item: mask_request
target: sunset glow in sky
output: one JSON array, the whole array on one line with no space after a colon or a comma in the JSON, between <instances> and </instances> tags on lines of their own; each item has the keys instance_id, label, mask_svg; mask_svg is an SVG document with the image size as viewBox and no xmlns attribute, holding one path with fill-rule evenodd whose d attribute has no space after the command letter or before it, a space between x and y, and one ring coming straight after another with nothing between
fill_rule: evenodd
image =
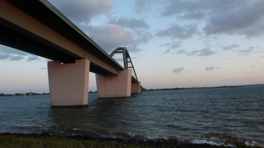
<instances>
[{"instance_id":1,"label":"sunset glow in sky","mask_svg":"<svg viewBox=\"0 0 264 148\"><path fill-rule=\"evenodd\" d=\"M159 0L131 0L129 1L117 0L51 0L49 1L86 34L90 37L109 54L117 47L127 47L133 62L138 77L143 87L148 88L196 87L229 85L260 84L264 84L264 0L258 0ZM28 92L30 89L34 92L49 92L47 69L47 59L4 46L0 44L0 93ZM95 74L90 73L89 90L96 90Z\"/></svg>"}]
</instances>

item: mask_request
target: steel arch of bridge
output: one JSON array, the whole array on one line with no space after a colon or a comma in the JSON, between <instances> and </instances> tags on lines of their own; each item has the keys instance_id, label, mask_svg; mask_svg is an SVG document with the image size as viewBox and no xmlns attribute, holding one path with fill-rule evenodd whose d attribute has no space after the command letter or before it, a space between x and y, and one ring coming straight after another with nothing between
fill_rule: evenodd
<instances>
[{"instance_id":1,"label":"steel arch of bridge","mask_svg":"<svg viewBox=\"0 0 264 148\"><path fill-rule=\"evenodd\" d=\"M138 80L136 72L134 67L130 56L126 48L127 47L119 47L115 49L110 55L110 57L114 58L112 57L117 53L122 53L123 55L124 70L125 69L132 68L133 71L135 75L135 78L133 77L136 81L137 83L138 81ZM132 63L131 64L132 67L129 66L128 63Z\"/></svg>"}]
</instances>

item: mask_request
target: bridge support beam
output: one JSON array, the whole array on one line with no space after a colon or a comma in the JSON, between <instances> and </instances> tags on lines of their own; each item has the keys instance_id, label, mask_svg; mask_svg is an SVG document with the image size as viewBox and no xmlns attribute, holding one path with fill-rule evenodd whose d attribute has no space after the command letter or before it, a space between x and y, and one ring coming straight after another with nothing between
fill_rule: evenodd
<instances>
[{"instance_id":1,"label":"bridge support beam","mask_svg":"<svg viewBox=\"0 0 264 148\"><path fill-rule=\"evenodd\" d=\"M141 84L142 83L138 82L136 83L132 83L131 88L131 93L134 94L140 94L141 92L141 86L140 88Z\"/></svg>"},{"instance_id":2,"label":"bridge support beam","mask_svg":"<svg viewBox=\"0 0 264 148\"><path fill-rule=\"evenodd\" d=\"M86 59L76 59L74 63L61 64L61 62L59 61L49 61L48 64L48 69L49 83L51 102L51 107L70 107L87 106L88 104L88 88L90 61Z\"/></svg>"},{"instance_id":3,"label":"bridge support beam","mask_svg":"<svg viewBox=\"0 0 264 148\"><path fill-rule=\"evenodd\" d=\"M106 76L96 75L97 87L98 92L99 94L99 98L107 98L126 97L130 97L131 95L131 85L132 71L131 69L127 69L118 72L118 76Z\"/></svg>"}]
</instances>

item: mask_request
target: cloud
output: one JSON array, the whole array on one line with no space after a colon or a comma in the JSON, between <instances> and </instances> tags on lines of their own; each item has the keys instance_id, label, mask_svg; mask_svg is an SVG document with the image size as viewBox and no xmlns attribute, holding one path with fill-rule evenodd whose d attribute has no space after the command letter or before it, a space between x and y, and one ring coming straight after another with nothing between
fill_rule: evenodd
<instances>
[{"instance_id":1,"label":"cloud","mask_svg":"<svg viewBox=\"0 0 264 148\"><path fill-rule=\"evenodd\" d=\"M212 14L222 12L224 12L231 9L235 7L238 7L242 5L245 5L245 1L235 0L230 1L226 0L221 1L215 0L209 0L211 1L205 0L193 0L189 1L183 0L168 0L167 2L167 6L163 9L161 15L164 16L180 15L185 16L190 16L185 18L187 19L191 19L189 18L198 19L205 17L206 17L206 14Z\"/></svg>"},{"instance_id":2,"label":"cloud","mask_svg":"<svg viewBox=\"0 0 264 148\"><path fill-rule=\"evenodd\" d=\"M193 56L191 55L202 56L207 56L215 54L216 53L209 48L204 48L200 50L194 50L190 53L187 54L187 56Z\"/></svg>"},{"instance_id":3,"label":"cloud","mask_svg":"<svg viewBox=\"0 0 264 148\"><path fill-rule=\"evenodd\" d=\"M200 20L204 18L205 17L205 13L201 12L200 12L194 11L196 12L188 12L183 14L179 16L180 19L189 20L194 20L192 19Z\"/></svg>"},{"instance_id":4,"label":"cloud","mask_svg":"<svg viewBox=\"0 0 264 148\"><path fill-rule=\"evenodd\" d=\"M164 53L169 53L170 50L173 50L180 47L181 46L181 42L169 42L171 43L166 43L159 46L164 47L162 46L168 47L168 50Z\"/></svg>"},{"instance_id":5,"label":"cloud","mask_svg":"<svg viewBox=\"0 0 264 148\"><path fill-rule=\"evenodd\" d=\"M140 50L141 50L138 46L146 43L152 39L152 35L150 32L146 31L139 30L135 31L127 30L117 25L103 25L95 26L85 25L85 29L87 34L92 37L93 37L93 40L107 52L110 53L115 49L118 47L127 47L127 49L131 52L136 52Z\"/></svg>"},{"instance_id":6,"label":"cloud","mask_svg":"<svg viewBox=\"0 0 264 148\"><path fill-rule=\"evenodd\" d=\"M151 6L151 2L154 0L136 0L134 4L134 9L137 14L139 14L150 11Z\"/></svg>"},{"instance_id":7,"label":"cloud","mask_svg":"<svg viewBox=\"0 0 264 148\"><path fill-rule=\"evenodd\" d=\"M169 53L172 51L169 49L165 51L164 54Z\"/></svg>"},{"instance_id":8,"label":"cloud","mask_svg":"<svg viewBox=\"0 0 264 148\"><path fill-rule=\"evenodd\" d=\"M253 65L249 67L253 68L256 66Z\"/></svg>"},{"instance_id":9,"label":"cloud","mask_svg":"<svg viewBox=\"0 0 264 148\"><path fill-rule=\"evenodd\" d=\"M181 73L184 69L184 67L178 67L180 68L176 68L172 70L172 72L177 73Z\"/></svg>"},{"instance_id":10,"label":"cloud","mask_svg":"<svg viewBox=\"0 0 264 148\"><path fill-rule=\"evenodd\" d=\"M15 49L6 46L0 45L0 60L4 60L17 61L24 60L22 59L27 58L27 61L40 60L37 56L31 54ZM30 57L27 57L28 56Z\"/></svg>"},{"instance_id":11,"label":"cloud","mask_svg":"<svg viewBox=\"0 0 264 148\"><path fill-rule=\"evenodd\" d=\"M223 47L222 49L225 50L230 50L241 46L237 45L238 44L231 44L231 45Z\"/></svg>"},{"instance_id":12,"label":"cloud","mask_svg":"<svg viewBox=\"0 0 264 148\"><path fill-rule=\"evenodd\" d=\"M208 48L204 48L199 52L201 53L196 56L208 56L216 53L212 51L212 50Z\"/></svg>"},{"instance_id":13,"label":"cloud","mask_svg":"<svg viewBox=\"0 0 264 148\"><path fill-rule=\"evenodd\" d=\"M249 49L240 50L236 51L243 55L248 55L253 52L253 49L249 48Z\"/></svg>"},{"instance_id":14,"label":"cloud","mask_svg":"<svg viewBox=\"0 0 264 148\"><path fill-rule=\"evenodd\" d=\"M18 61L24 59L24 57L22 56L10 56L9 60L12 61Z\"/></svg>"},{"instance_id":15,"label":"cloud","mask_svg":"<svg viewBox=\"0 0 264 148\"><path fill-rule=\"evenodd\" d=\"M29 57L28 57L27 61L31 61L38 60L40 59L36 56L31 56Z\"/></svg>"},{"instance_id":16,"label":"cloud","mask_svg":"<svg viewBox=\"0 0 264 148\"><path fill-rule=\"evenodd\" d=\"M264 32L262 28L264 27L263 21L264 11L263 7L264 5L264 1L262 0L257 0L255 1L246 1L242 2L243 5L239 7L235 7L231 9L221 13L217 13L210 15L207 24L204 28L204 30L207 35L214 34L221 34L219 33L227 34L231 34L246 35L248 38L253 37L259 36L264 34Z\"/></svg>"},{"instance_id":17,"label":"cloud","mask_svg":"<svg viewBox=\"0 0 264 148\"><path fill-rule=\"evenodd\" d=\"M5 60L9 58L11 56L7 54L0 54L0 60Z\"/></svg>"},{"instance_id":18,"label":"cloud","mask_svg":"<svg viewBox=\"0 0 264 148\"><path fill-rule=\"evenodd\" d=\"M53 5L67 17L71 20L76 23L80 23L85 22L87 23L91 21L93 17L94 18L98 17L101 15L109 15L111 10L112 10L114 4L112 0L81 0L77 1L73 0L49 0Z\"/></svg>"},{"instance_id":19,"label":"cloud","mask_svg":"<svg viewBox=\"0 0 264 148\"><path fill-rule=\"evenodd\" d=\"M193 35L198 34L199 34L199 31L197 29L197 25L193 23L194 24L192 24L181 26L178 24L174 24L167 28L163 30L161 30L156 33L157 36L162 37L169 37L173 39L184 39L191 38Z\"/></svg>"},{"instance_id":20,"label":"cloud","mask_svg":"<svg viewBox=\"0 0 264 148\"><path fill-rule=\"evenodd\" d=\"M221 69L219 65L218 67L215 68L219 70L220 69Z\"/></svg>"},{"instance_id":21,"label":"cloud","mask_svg":"<svg viewBox=\"0 0 264 148\"><path fill-rule=\"evenodd\" d=\"M211 67L207 67L205 68L207 71L214 70L214 66L209 66Z\"/></svg>"},{"instance_id":22,"label":"cloud","mask_svg":"<svg viewBox=\"0 0 264 148\"><path fill-rule=\"evenodd\" d=\"M187 52L183 49L179 50L175 53L178 54L187 54L189 52Z\"/></svg>"},{"instance_id":23,"label":"cloud","mask_svg":"<svg viewBox=\"0 0 264 148\"><path fill-rule=\"evenodd\" d=\"M120 26L129 28L133 29L137 29L139 28L144 29L148 29L149 27L149 26L145 21L144 19L137 19L133 18L131 19L123 18L124 17L117 19L110 19L109 22L111 24L119 25Z\"/></svg>"},{"instance_id":24,"label":"cloud","mask_svg":"<svg viewBox=\"0 0 264 148\"><path fill-rule=\"evenodd\" d=\"M190 56L195 55L201 51L197 50L193 50L192 52L187 54L187 56Z\"/></svg>"},{"instance_id":25,"label":"cloud","mask_svg":"<svg viewBox=\"0 0 264 148\"><path fill-rule=\"evenodd\" d=\"M232 34L240 35L244 35L249 38L256 37L264 35L264 29L263 31L264 25L263 21L264 13L264 1L262 0L208 0L167 0L167 6L161 10L161 15L167 17L171 16L175 16L178 18L186 20L199 20L203 19L205 22L205 26L203 30L207 35L216 34L223 34L234 35Z\"/></svg>"},{"instance_id":26,"label":"cloud","mask_svg":"<svg viewBox=\"0 0 264 148\"><path fill-rule=\"evenodd\" d=\"M29 53L24 52L20 50L9 47L8 46L0 45L0 53L8 54L11 55L9 54L16 55L29 55Z\"/></svg>"},{"instance_id":27,"label":"cloud","mask_svg":"<svg viewBox=\"0 0 264 148\"><path fill-rule=\"evenodd\" d=\"M43 70L47 69L47 67L42 67L41 70Z\"/></svg>"}]
</instances>

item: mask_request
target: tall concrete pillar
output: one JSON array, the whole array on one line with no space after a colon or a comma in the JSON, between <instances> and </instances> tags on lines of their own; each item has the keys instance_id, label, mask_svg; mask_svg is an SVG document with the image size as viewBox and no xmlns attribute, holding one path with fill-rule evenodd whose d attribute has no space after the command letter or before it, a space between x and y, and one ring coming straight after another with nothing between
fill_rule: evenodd
<instances>
[{"instance_id":1,"label":"tall concrete pillar","mask_svg":"<svg viewBox=\"0 0 264 148\"><path fill-rule=\"evenodd\" d=\"M141 84L142 83L138 82L136 83L132 83L131 89L131 93L134 94L139 94L141 91L141 86L140 88Z\"/></svg>"},{"instance_id":2,"label":"tall concrete pillar","mask_svg":"<svg viewBox=\"0 0 264 148\"><path fill-rule=\"evenodd\" d=\"M62 107L87 106L88 104L88 88L90 61L86 59L76 59L74 63L61 64L61 62L59 61L49 61L48 64L48 69L49 83L51 102L51 107Z\"/></svg>"},{"instance_id":3,"label":"tall concrete pillar","mask_svg":"<svg viewBox=\"0 0 264 148\"><path fill-rule=\"evenodd\" d=\"M99 94L99 98L107 98L126 97L130 97L131 95L131 84L132 70L130 69L125 69L127 70L119 71L118 76L106 76L96 75L97 86L97 90Z\"/></svg>"}]
</instances>

